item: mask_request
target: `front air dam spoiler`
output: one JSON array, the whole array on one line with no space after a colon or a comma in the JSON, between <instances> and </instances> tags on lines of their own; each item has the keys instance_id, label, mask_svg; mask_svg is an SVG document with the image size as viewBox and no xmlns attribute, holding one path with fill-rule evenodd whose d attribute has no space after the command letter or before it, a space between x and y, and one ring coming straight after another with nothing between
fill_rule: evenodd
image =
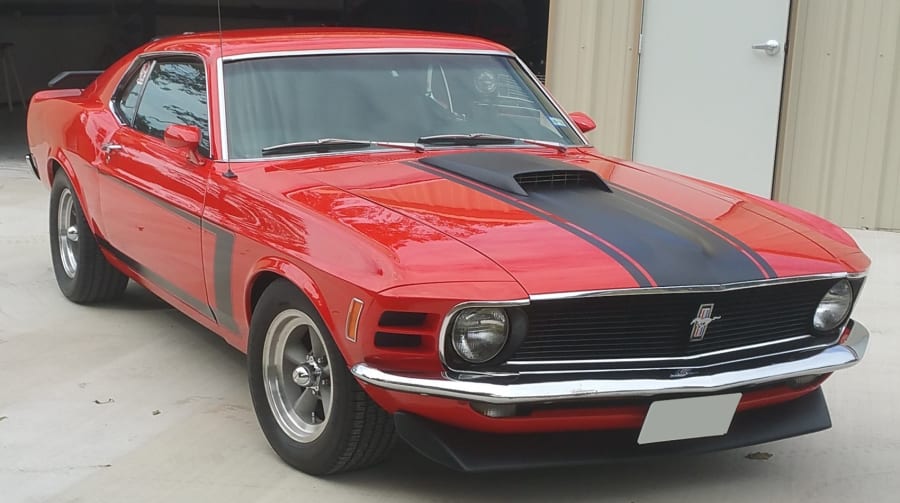
<instances>
[{"instance_id":1,"label":"front air dam spoiler","mask_svg":"<svg viewBox=\"0 0 900 503\"><path fill-rule=\"evenodd\" d=\"M819 388L802 397L782 404L741 412L736 415L728 432L725 436L641 445L637 444L638 430L627 430L500 435L463 430L430 421L415 415L401 412L394 414L397 433L421 455L452 469L471 472L492 471L616 462L666 455L695 454L744 447L820 431L832 427L823 391Z\"/></svg>"}]
</instances>

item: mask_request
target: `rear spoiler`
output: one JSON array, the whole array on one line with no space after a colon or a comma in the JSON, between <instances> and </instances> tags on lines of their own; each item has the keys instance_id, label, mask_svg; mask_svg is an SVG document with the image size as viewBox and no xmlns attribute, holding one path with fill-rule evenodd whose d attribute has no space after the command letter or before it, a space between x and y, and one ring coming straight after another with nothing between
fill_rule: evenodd
<instances>
[{"instance_id":1,"label":"rear spoiler","mask_svg":"<svg viewBox=\"0 0 900 503\"><path fill-rule=\"evenodd\" d=\"M48 82L48 87L52 88L75 89L84 89L90 85L95 79L103 73L102 71L65 71L56 76Z\"/></svg>"}]
</instances>

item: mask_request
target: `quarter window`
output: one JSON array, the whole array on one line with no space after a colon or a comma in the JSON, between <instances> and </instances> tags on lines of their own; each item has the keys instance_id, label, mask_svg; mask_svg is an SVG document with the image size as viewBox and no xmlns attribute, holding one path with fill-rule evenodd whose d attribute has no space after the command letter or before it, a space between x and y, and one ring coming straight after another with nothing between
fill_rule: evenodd
<instances>
[{"instance_id":1,"label":"quarter window","mask_svg":"<svg viewBox=\"0 0 900 503\"><path fill-rule=\"evenodd\" d=\"M196 125L201 131L200 153L209 156L209 138L207 96L204 69L202 63L191 61L169 61L163 60L157 62L151 71L140 99L133 123L134 129L162 139L166 127L172 124Z\"/></svg>"},{"instance_id":2,"label":"quarter window","mask_svg":"<svg viewBox=\"0 0 900 503\"><path fill-rule=\"evenodd\" d=\"M121 98L118 102L118 108L122 119L130 125L133 124L134 114L141 96L141 92L153 65L153 61L147 61L142 64L140 70L134 75L121 94Z\"/></svg>"}]
</instances>

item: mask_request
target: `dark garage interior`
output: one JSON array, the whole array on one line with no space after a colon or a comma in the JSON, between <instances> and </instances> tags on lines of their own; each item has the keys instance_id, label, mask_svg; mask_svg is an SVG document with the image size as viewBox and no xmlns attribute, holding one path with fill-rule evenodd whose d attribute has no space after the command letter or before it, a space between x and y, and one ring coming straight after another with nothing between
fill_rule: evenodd
<instances>
[{"instance_id":1,"label":"dark garage interior","mask_svg":"<svg viewBox=\"0 0 900 503\"><path fill-rule=\"evenodd\" d=\"M304 26L376 27L425 30L476 35L500 42L510 47L543 79L547 44L549 0L219 0L176 0L0 0L0 60L3 77L0 81L0 161L20 161L26 150L25 108L33 93L47 87L47 83L60 72L75 70L102 70L133 49L154 38L186 32L216 31L219 23L217 12L221 7L223 29Z\"/></svg>"},{"instance_id":2,"label":"dark garage interior","mask_svg":"<svg viewBox=\"0 0 900 503\"><path fill-rule=\"evenodd\" d=\"M59 72L70 70L101 70L134 48L154 38L190 31L195 32L217 30L217 0L94 0L0 0L0 44L7 54L4 81L0 82L0 110L8 110L10 98L17 108ZM517 52L536 74L544 75L547 35L549 0L448 0L432 1L402 0L221 0L222 21L224 29L285 26L348 26L416 29L477 35L504 43ZM15 77L21 85L21 96Z\"/></svg>"}]
</instances>

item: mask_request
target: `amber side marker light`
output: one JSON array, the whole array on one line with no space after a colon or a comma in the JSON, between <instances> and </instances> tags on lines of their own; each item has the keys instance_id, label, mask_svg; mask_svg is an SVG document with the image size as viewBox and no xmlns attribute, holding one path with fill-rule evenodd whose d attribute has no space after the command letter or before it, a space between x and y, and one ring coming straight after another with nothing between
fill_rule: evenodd
<instances>
[{"instance_id":1,"label":"amber side marker light","mask_svg":"<svg viewBox=\"0 0 900 503\"><path fill-rule=\"evenodd\" d=\"M350 304L348 314L346 330L346 338L353 342L357 342L358 334L359 324L364 304L362 300L355 298L350 301Z\"/></svg>"}]
</instances>

